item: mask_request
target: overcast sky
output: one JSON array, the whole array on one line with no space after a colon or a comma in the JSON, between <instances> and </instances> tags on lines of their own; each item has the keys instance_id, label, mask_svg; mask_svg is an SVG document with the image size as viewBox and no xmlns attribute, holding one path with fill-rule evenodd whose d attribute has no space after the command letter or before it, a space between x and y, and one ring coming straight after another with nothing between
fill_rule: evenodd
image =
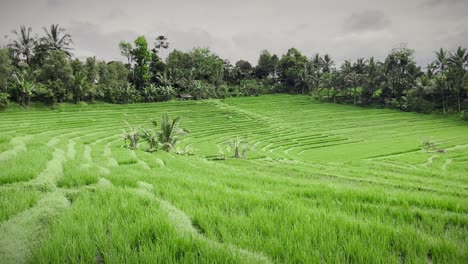
<instances>
[{"instance_id":1,"label":"overcast sky","mask_svg":"<svg viewBox=\"0 0 468 264\"><path fill-rule=\"evenodd\" d=\"M404 43L416 51L415 55L417 62L424 65L433 60L435 50L441 48L454 49L458 46L468 47L468 0L330 0L326 1L308 0L174 0L159 1L153 0L114 1L96 0L0 0L0 31L2 35L11 35L11 30L16 29L21 25L31 26L36 33L42 34L42 27L57 23L66 28L73 38L76 57L95 56L100 59L111 60L123 60L118 49L119 40L133 41L138 35L145 35L152 47L156 35L164 34L169 38L170 49L189 50L194 47L208 47L220 56L228 59L233 63L240 59L247 59L255 65L261 50L266 49L281 56L289 47L296 47L309 57L316 53L330 53L336 62L341 62L345 59L373 56L382 59L392 48ZM6 45L8 38L1 37L0 45Z\"/></svg>"}]
</instances>

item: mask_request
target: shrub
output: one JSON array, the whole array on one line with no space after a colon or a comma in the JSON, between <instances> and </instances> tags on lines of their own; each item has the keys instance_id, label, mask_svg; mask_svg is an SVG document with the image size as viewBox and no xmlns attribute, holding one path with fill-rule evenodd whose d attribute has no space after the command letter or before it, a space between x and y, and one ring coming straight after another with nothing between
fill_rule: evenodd
<instances>
[{"instance_id":1,"label":"shrub","mask_svg":"<svg viewBox=\"0 0 468 264\"><path fill-rule=\"evenodd\" d=\"M243 141L245 140L239 137L236 137L236 138L228 140L227 143L228 147L230 147L234 148L234 157L237 158L241 158L245 159L246 157L247 151L251 149L251 148L248 144ZM239 152L242 151L242 153Z\"/></svg>"},{"instance_id":2,"label":"shrub","mask_svg":"<svg viewBox=\"0 0 468 264\"><path fill-rule=\"evenodd\" d=\"M138 134L144 141L148 143L149 147L148 151L151 152L157 151L160 148L167 152L174 151L175 147L179 140L179 135L186 135L189 131L184 129L179 128L179 124L181 117L176 117L175 119L171 120L166 112L164 112L161 117L160 122L160 130L156 131L153 129L142 129L133 132ZM183 155L192 155L189 153L193 153L193 149L187 148L187 147L183 150L177 149L178 154L183 153ZM153 120L151 122L155 127L158 126L157 121ZM132 138L131 133L126 133L128 139Z\"/></svg>"},{"instance_id":3,"label":"shrub","mask_svg":"<svg viewBox=\"0 0 468 264\"><path fill-rule=\"evenodd\" d=\"M151 129L142 129L141 132L141 137L144 141L148 143L149 147L148 152L154 152L158 150L159 146L158 137L158 133Z\"/></svg>"},{"instance_id":4,"label":"shrub","mask_svg":"<svg viewBox=\"0 0 468 264\"><path fill-rule=\"evenodd\" d=\"M445 150L437 147L437 142L432 138L426 138L422 140L422 150L424 150L426 152L436 151L441 153L445 152Z\"/></svg>"},{"instance_id":5,"label":"shrub","mask_svg":"<svg viewBox=\"0 0 468 264\"><path fill-rule=\"evenodd\" d=\"M0 92L0 106L7 106L9 103L9 99L10 95L8 93Z\"/></svg>"},{"instance_id":6,"label":"shrub","mask_svg":"<svg viewBox=\"0 0 468 264\"><path fill-rule=\"evenodd\" d=\"M462 112L461 110L460 116L459 116L461 120L468 121L468 112L464 110Z\"/></svg>"},{"instance_id":7,"label":"shrub","mask_svg":"<svg viewBox=\"0 0 468 264\"><path fill-rule=\"evenodd\" d=\"M135 128L131 126L131 125L127 123L127 129L123 131L122 138L123 136L124 143L125 145L124 146L130 149L135 149L138 147L138 143L140 138L140 128L136 127Z\"/></svg>"}]
</instances>

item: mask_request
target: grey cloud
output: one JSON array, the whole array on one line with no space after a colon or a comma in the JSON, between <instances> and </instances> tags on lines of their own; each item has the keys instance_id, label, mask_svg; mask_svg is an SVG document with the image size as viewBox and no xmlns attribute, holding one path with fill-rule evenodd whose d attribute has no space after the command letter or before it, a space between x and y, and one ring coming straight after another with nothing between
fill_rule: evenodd
<instances>
[{"instance_id":1,"label":"grey cloud","mask_svg":"<svg viewBox=\"0 0 468 264\"><path fill-rule=\"evenodd\" d=\"M65 0L47 0L46 5L48 7L60 7L64 5L65 4Z\"/></svg>"},{"instance_id":2,"label":"grey cloud","mask_svg":"<svg viewBox=\"0 0 468 264\"><path fill-rule=\"evenodd\" d=\"M100 59L109 60L122 60L118 46L118 43L123 40L128 41L132 41L139 35L137 32L124 30L113 32L106 32L101 29L99 25L87 22L73 22L71 26L68 29L74 41L76 49L75 53L77 57L88 56L95 56Z\"/></svg>"},{"instance_id":3,"label":"grey cloud","mask_svg":"<svg viewBox=\"0 0 468 264\"><path fill-rule=\"evenodd\" d=\"M425 0L423 4L429 6L449 5L459 4L464 3L466 4L467 1L465 0Z\"/></svg>"},{"instance_id":4,"label":"grey cloud","mask_svg":"<svg viewBox=\"0 0 468 264\"><path fill-rule=\"evenodd\" d=\"M114 20L126 18L128 18L128 14L123 10L121 8L117 8L115 7L113 8L112 8L107 17L108 18Z\"/></svg>"},{"instance_id":5,"label":"grey cloud","mask_svg":"<svg viewBox=\"0 0 468 264\"><path fill-rule=\"evenodd\" d=\"M181 50L186 51L195 47L209 47L213 46L214 42L215 42L213 38L210 33L205 30L198 28L193 28L188 30L171 30L166 33L171 47Z\"/></svg>"},{"instance_id":6,"label":"grey cloud","mask_svg":"<svg viewBox=\"0 0 468 264\"><path fill-rule=\"evenodd\" d=\"M368 10L356 13L352 13L349 17L345 19L344 24L344 31L371 31L384 29L390 27L392 23L389 17L386 16L382 11L376 10Z\"/></svg>"},{"instance_id":7,"label":"grey cloud","mask_svg":"<svg viewBox=\"0 0 468 264\"><path fill-rule=\"evenodd\" d=\"M468 0L357 0L353 1L333 0L289 0L286 5L282 0L239 0L235 1L203 0L194 1L186 0L137 0L138 4L132 4L125 0L36 0L0 0L0 46L8 42L2 37L21 25L32 26L34 33L43 34L41 27L58 23L71 34L75 43L75 53L77 57L94 55L101 59L112 60L118 59L125 60L120 55L117 43L121 40L133 41L138 35L145 34L151 47L157 34L167 35L170 43L170 49L190 50L194 47L208 47L222 57L234 62L240 59L246 59L255 64L261 50L266 49L278 55L284 54L290 46L298 48L307 56L311 56L315 53L330 53L338 63L343 58L367 57L372 56L381 57L386 55L392 46L404 42L416 51L418 62L434 56L433 51L441 47L453 49L459 45L468 46L466 35ZM168 54L170 50L162 54Z\"/></svg>"}]
</instances>

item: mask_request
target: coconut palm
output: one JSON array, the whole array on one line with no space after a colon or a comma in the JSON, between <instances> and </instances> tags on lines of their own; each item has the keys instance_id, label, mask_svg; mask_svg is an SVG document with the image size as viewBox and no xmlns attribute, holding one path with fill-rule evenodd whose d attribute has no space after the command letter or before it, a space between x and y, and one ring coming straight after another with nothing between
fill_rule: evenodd
<instances>
[{"instance_id":1,"label":"coconut palm","mask_svg":"<svg viewBox=\"0 0 468 264\"><path fill-rule=\"evenodd\" d=\"M446 69L448 62L450 54L450 53L442 48L437 52L437 51L435 52L436 56L436 60L434 62L435 66L438 71L442 72Z\"/></svg>"},{"instance_id":2,"label":"coconut palm","mask_svg":"<svg viewBox=\"0 0 468 264\"><path fill-rule=\"evenodd\" d=\"M433 84L433 89L441 93L442 95L443 112L445 115L446 111L445 96L445 91L447 88L447 83L446 78L444 74L439 74L435 76Z\"/></svg>"},{"instance_id":3,"label":"coconut palm","mask_svg":"<svg viewBox=\"0 0 468 264\"><path fill-rule=\"evenodd\" d=\"M41 38L41 42L42 42L46 45L49 50L60 50L64 52L68 57L72 57L72 53L71 52L72 48L68 46L73 43L72 39L70 34L66 33L65 34L65 29L60 27L58 24L51 24L49 31L47 28L43 27L43 29L46 35L45 37Z\"/></svg>"},{"instance_id":4,"label":"coconut palm","mask_svg":"<svg viewBox=\"0 0 468 264\"><path fill-rule=\"evenodd\" d=\"M461 113L461 98L460 94L462 93L463 85L463 79L466 71L464 68L468 61L468 53L466 52L466 48L458 47L454 54L448 58L449 68L450 68L449 73L448 79L451 79L452 86L457 89L457 97L458 109Z\"/></svg>"},{"instance_id":5,"label":"coconut palm","mask_svg":"<svg viewBox=\"0 0 468 264\"><path fill-rule=\"evenodd\" d=\"M361 81L361 75L355 72L356 71L351 71L350 73L346 75L345 80L348 84L349 86L353 88L353 104L356 104L357 102L356 97L358 92L357 91L357 87Z\"/></svg>"},{"instance_id":6,"label":"coconut palm","mask_svg":"<svg viewBox=\"0 0 468 264\"><path fill-rule=\"evenodd\" d=\"M163 50L161 49L168 49L169 47L169 42L167 41L167 37L163 36L165 35L159 35L161 36L157 36L155 40L155 47L152 51L155 53L159 53Z\"/></svg>"},{"instance_id":7,"label":"coconut palm","mask_svg":"<svg viewBox=\"0 0 468 264\"><path fill-rule=\"evenodd\" d=\"M174 150L176 144L178 143L180 135L186 135L188 131L180 128L179 125L181 119L180 115L172 120L171 121L167 113L168 112L164 112L161 117L160 122L160 130L158 133L158 140L161 145L162 149L168 152ZM158 123L154 120L152 122L155 127Z\"/></svg>"},{"instance_id":8,"label":"coconut palm","mask_svg":"<svg viewBox=\"0 0 468 264\"><path fill-rule=\"evenodd\" d=\"M322 71L325 72L330 72L331 68L334 63L330 55L327 54L326 53L321 61Z\"/></svg>"},{"instance_id":9,"label":"coconut palm","mask_svg":"<svg viewBox=\"0 0 468 264\"><path fill-rule=\"evenodd\" d=\"M21 56L25 58L27 64L29 64L32 56L34 55L34 50L37 43L37 38L32 35L32 28L30 27L26 28L24 25L20 27L19 33L17 30L11 32L16 35L17 39L12 41L8 44L8 48L12 50L17 58L20 59Z\"/></svg>"},{"instance_id":10,"label":"coconut palm","mask_svg":"<svg viewBox=\"0 0 468 264\"><path fill-rule=\"evenodd\" d=\"M454 64L462 69L464 65L465 66L468 61L468 53L466 52L467 50L466 48L458 47L454 54L450 55L450 57L446 59L448 63Z\"/></svg>"}]
</instances>

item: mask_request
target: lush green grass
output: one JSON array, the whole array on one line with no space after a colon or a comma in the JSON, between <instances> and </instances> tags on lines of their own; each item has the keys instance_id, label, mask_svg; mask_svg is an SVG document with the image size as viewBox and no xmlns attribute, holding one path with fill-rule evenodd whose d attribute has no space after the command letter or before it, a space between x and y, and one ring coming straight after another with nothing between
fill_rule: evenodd
<instances>
[{"instance_id":1,"label":"lush green grass","mask_svg":"<svg viewBox=\"0 0 468 264\"><path fill-rule=\"evenodd\" d=\"M0 262L61 263L151 263L160 262L213 263L253 263L274 262L281 263L348 262L371 263L468 263L468 123L429 115L319 103L304 96L273 95L269 96L217 100L125 105L100 104L84 106L62 105L54 110L13 110L0 113L0 221ZM121 132L125 121L150 127L150 119L158 118L163 111L182 116L181 126L192 131L179 147L191 144L197 155L187 157L165 152L146 153L144 143L135 152L122 147ZM227 140L237 136L245 138L254 148L248 152L246 160L213 160ZM422 139L433 137L444 152L425 152L421 150Z\"/></svg>"}]
</instances>

